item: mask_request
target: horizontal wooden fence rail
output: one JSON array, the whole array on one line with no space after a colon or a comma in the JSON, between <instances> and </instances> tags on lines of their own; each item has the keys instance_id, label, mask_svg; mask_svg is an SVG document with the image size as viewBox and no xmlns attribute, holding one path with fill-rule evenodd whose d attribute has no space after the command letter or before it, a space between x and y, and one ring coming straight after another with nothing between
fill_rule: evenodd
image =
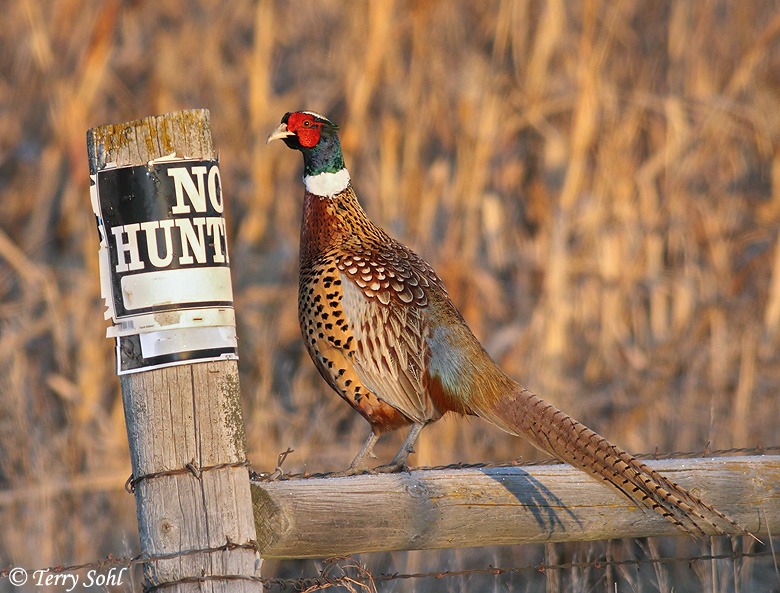
<instances>
[{"instance_id":1,"label":"horizontal wooden fence rail","mask_svg":"<svg viewBox=\"0 0 780 593\"><path fill-rule=\"evenodd\" d=\"M254 481L251 485L258 538L263 558L308 558L382 551L411 550L682 535L680 531L656 513L640 510L619 493L567 465L416 471L404 474L307 479L266 482ZM761 456L647 461L649 465L724 512L759 537L780 534L780 456Z\"/></svg>"}]
</instances>

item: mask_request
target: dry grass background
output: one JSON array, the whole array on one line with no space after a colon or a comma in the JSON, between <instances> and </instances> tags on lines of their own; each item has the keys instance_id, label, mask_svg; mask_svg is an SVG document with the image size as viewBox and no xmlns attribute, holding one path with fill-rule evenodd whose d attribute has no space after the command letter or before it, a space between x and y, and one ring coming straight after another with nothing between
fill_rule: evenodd
<instances>
[{"instance_id":1,"label":"dry grass background","mask_svg":"<svg viewBox=\"0 0 780 593\"><path fill-rule=\"evenodd\" d=\"M780 2L765 0L741 2L487 1L280 1L12 0L3 5L0 48L0 565L38 567L137 551L134 502L121 488L130 469L112 345L105 337L97 274L97 237L89 205L85 129L190 107L210 108L215 142L221 153L239 330L242 382L251 458L256 470L273 468L278 451L294 447L285 469L330 470L344 468L367 433L367 426L321 382L300 341L296 313L298 227L302 192L300 155L263 142L285 111L306 107L326 114L341 125L346 159L363 205L374 219L433 263L478 338L511 375L631 451L671 450L778 444L780 296ZM528 446L476 421L445 420L423 432L413 464L496 460L536 455ZM736 578L707 570L621 571L620 590L752 590L775 570L749 563ZM409 571L540 561L542 551L530 548L379 555L365 559L377 570ZM537 590L544 576L526 576L389 584L380 590ZM565 590L604 589L604 571L563 574ZM267 563L265 576L314 572L312 563ZM559 547L562 560L604 553L597 545ZM388 459L402 439L397 434L377 448ZM677 551L683 542L661 543Z\"/></svg>"}]
</instances>

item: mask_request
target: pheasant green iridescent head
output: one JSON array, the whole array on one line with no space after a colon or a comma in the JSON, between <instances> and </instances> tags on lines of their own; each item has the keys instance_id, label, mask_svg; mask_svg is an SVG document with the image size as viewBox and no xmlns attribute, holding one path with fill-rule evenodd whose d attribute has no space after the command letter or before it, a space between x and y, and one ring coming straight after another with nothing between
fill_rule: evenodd
<instances>
[{"instance_id":1,"label":"pheasant green iridescent head","mask_svg":"<svg viewBox=\"0 0 780 593\"><path fill-rule=\"evenodd\" d=\"M304 158L304 180L308 191L321 195L333 195L345 189L349 182L349 176L346 171L337 132L338 127L323 116L309 111L285 113L279 127L268 137L267 142L281 138L289 148L301 151Z\"/></svg>"}]
</instances>

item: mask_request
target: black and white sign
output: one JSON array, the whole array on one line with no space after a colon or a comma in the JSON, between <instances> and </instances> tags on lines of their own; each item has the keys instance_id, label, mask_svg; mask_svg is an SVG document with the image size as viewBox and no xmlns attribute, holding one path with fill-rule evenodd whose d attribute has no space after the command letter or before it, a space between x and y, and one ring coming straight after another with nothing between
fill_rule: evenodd
<instances>
[{"instance_id":1,"label":"black and white sign","mask_svg":"<svg viewBox=\"0 0 780 593\"><path fill-rule=\"evenodd\" d=\"M108 314L115 324L108 332L109 337L117 337L118 374L195 361L236 357L235 322L220 172L217 161L196 161L170 158L153 161L144 166L106 168L98 172L93 190L93 203L101 236L101 279Z\"/></svg>"}]
</instances>

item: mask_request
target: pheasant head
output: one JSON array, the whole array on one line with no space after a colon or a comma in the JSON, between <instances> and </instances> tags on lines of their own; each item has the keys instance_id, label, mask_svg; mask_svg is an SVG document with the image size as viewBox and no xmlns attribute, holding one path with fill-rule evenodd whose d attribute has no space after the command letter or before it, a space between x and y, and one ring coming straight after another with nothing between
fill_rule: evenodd
<instances>
[{"instance_id":1,"label":"pheasant head","mask_svg":"<svg viewBox=\"0 0 780 593\"><path fill-rule=\"evenodd\" d=\"M266 144L279 138L291 149L299 150L304 156L304 181L307 191L315 195L326 196L334 195L344 190L349 185L350 177L345 166L337 131L339 127L323 116L309 111L285 113L279 126L268 138Z\"/></svg>"}]
</instances>

